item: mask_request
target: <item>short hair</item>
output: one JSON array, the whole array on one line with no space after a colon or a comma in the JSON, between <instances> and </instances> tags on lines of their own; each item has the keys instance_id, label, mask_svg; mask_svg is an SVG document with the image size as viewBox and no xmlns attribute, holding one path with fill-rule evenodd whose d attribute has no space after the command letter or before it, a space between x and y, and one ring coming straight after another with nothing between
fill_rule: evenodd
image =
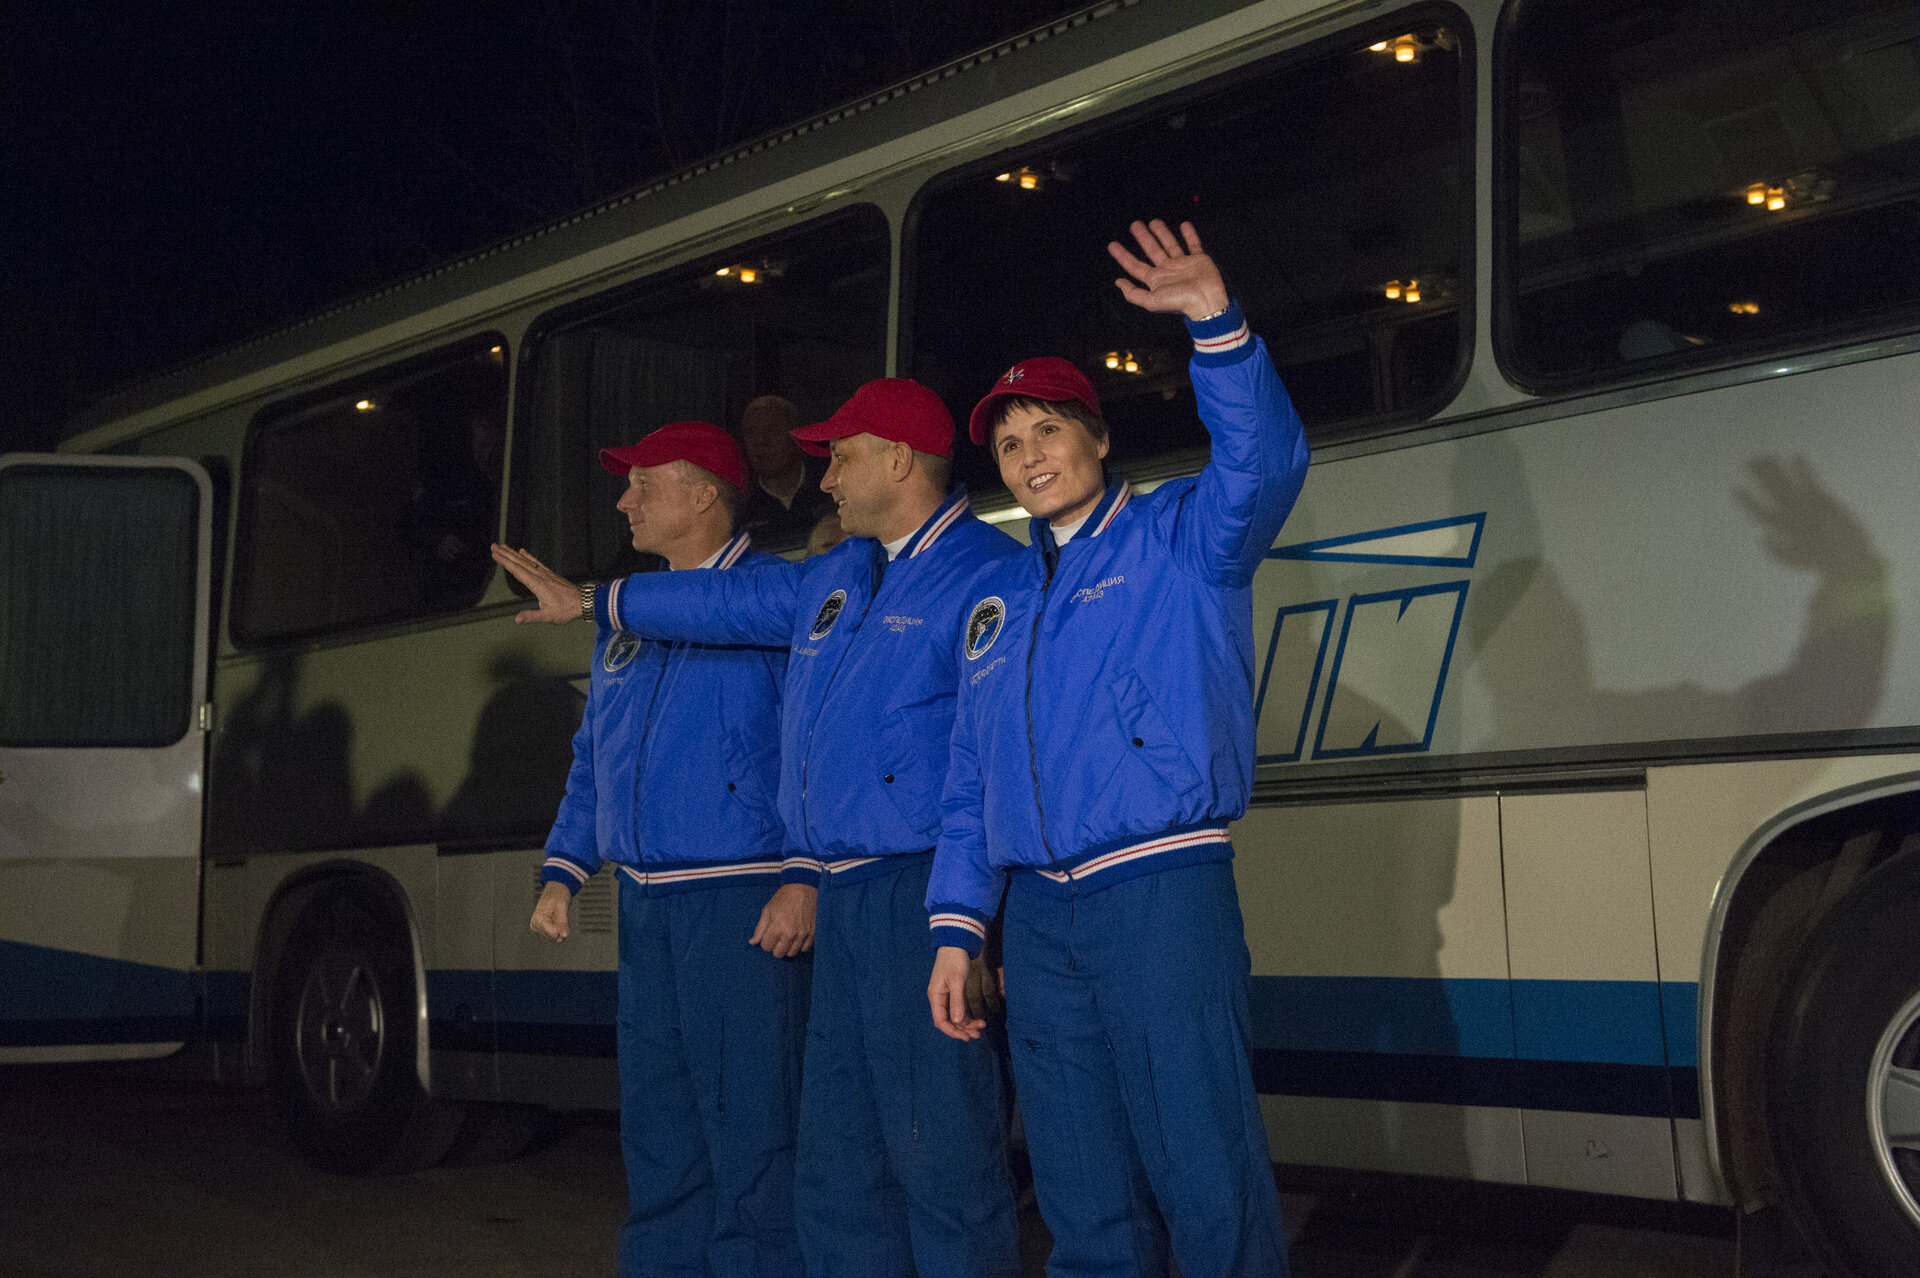
<instances>
[{"instance_id":1,"label":"short hair","mask_svg":"<svg viewBox=\"0 0 1920 1278\"><path fill-rule=\"evenodd\" d=\"M798 408L789 398L776 394L767 394L756 397L747 404L742 413L743 421L748 414L762 413L775 413L795 423L799 420Z\"/></svg>"},{"instance_id":2,"label":"short hair","mask_svg":"<svg viewBox=\"0 0 1920 1278\"><path fill-rule=\"evenodd\" d=\"M1016 408L1029 408L1079 422L1097 442L1108 438L1108 428L1101 414L1088 408L1078 400L1045 400L1023 395L1008 395L996 401L987 431L987 445L992 448L998 428Z\"/></svg>"},{"instance_id":3,"label":"short hair","mask_svg":"<svg viewBox=\"0 0 1920 1278\"><path fill-rule=\"evenodd\" d=\"M730 532L737 530L745 504L745 494L729 481L706 469L686 459L677 459L676 463L684 481L691 485L710 484L715 488L722 508L726 512Z\"/></svg>"},{"instance_id":4,"label":"short hair","mask_svg":"<svg viewBox=\"0 0 1920 1278\"><path fill-rule=\"evenodd\" d=\"M952 466L952 457L926 453L915 450L913 455L916 468L924 471L927 478L939 492L946 493L949 488Z\"/></svg>"}]
</instances>

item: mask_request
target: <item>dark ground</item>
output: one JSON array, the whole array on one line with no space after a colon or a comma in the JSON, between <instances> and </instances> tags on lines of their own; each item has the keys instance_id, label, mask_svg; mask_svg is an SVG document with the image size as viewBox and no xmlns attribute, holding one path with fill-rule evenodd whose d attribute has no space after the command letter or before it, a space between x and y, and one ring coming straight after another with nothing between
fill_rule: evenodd
<instances>
[{"instance_id":1,"label":"dark ground","mask_svg":"<svg viewBox=\"0 0 1920 1278\"><path fill-rule=\"evenodd\" d=\"M261 1091L154 1076L151 1070L44 1068L0 1070L0 1275L75 1276L196 1275L325 1275L329 1278L575 1275L611 1273L611 1241L625 1201L616 1133L608 1115L583 1116L561 1124L544 1145L509 1161L440 1168L404 1176L350 1179L312 1171L284 1145ZM1733 1278L1732 1215L1724 1210L1534 1190L1341 1173L1288 1171L1284 1198L1297 1278ZM1029 1207L1026 1232L1036 1275L1047 1235Z\"/></svg>"}]
</instances>

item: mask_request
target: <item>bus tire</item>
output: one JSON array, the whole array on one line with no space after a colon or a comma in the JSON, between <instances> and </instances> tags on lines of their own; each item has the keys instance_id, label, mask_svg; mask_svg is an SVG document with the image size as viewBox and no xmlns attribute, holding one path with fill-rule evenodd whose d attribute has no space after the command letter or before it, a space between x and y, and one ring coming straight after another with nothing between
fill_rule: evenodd
<instances>
[{"instance_id":1,"label":"bus tire","mask_svg":"<svg viewBox=\"0 0 1920 1278\"><path fill-rule=\"evenodd\" d=\"M1815 1249L1836 1273L1860 1275L1920 1274L1920 1151L1892 1146L1871 1098L1884 1094L1891 1070L1920 1070L1920 947L1914 921L1920 918L1920 849L1903 853L1866 874L1815 928L1791 973L1772 1029L1767 1088L1768 1129L1790 1206Z\"/></svg>"},{"instance_id":2,"label":"bus tire","mask_svg":"<svg viewBox=\"0 0 1920 1278\"><path fill-rule=\"evenodd\" d=\"M349 889L327 889L314 898L303 911L275 968L266 1023L266 1077L274 1105L294 1145L309 1162L324 1170L352 1174L414 1170L437 1162L458 1132L460 1115L454 1108L435 1104L421 1088L416 1068L417 1028L414 968L404 926L364 896Z\"/></svg>"}]
</instances>

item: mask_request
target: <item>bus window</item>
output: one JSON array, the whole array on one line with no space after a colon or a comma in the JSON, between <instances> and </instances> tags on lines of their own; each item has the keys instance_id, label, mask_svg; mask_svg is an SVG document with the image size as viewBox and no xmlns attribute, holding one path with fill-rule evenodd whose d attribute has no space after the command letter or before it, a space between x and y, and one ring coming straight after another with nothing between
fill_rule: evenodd
<instances>
[{"instance_id":1,"label":"bus window","mask_svg":"<svg viewBox=\"0 0 1920 1278\"><path fill-rule=\"evenodd\" d=\"M199 489L184 470L19 465L0 472L0 746L9 747L163 746L175 742L187 731L192 713Z\"/></svg>"},{"instance_id":2,"label":"bus window","mask_svg":"<svg viewBox=\"0 0 1920 1278\"><path fill-rule=\"evenodd\" d=\"M1113 459L1124 466L1205 448L1187 375L1188 345L1178 325L1126 305L1112 283L1119 272L1102 247L1136 217L1194 220L1257 332L1264 337L1310 430L1431 410L1452 383L1468 340L1463 271L1471 222L1470 77L1464 73L1459 19L1416 13L1279 57L1066 138L942 175L921 192L909 221L905 367L943 396L960 421L1001 371L1024 357L1048 353L1072 359L1093 380L1113 428ZM960 472L975 487L999 488L998 476L982 450L962 448Z\"/></svg>"},{"instance_id":3,"label":"bus window","mask_svg":"<svg viewBox=\"0 0 1920 1278\"><path fill-rule=\"evenodd\" d=\"M263 642L459 610L476 604L493 569L488 547L496 532L505 420L505 341L495 335L267 408L255 419L244 455L233 632L239 642Z\"/></svg>"},{"instance_id":4,"label":"bus window","mask_svg":"<svg viewBox=\"0 0 1920 1278\"><path fill-rule=\"evenodd\" d=\"M671 420L707 420L738 434L747 405L765 395L790 401L795 426L823 420L864 382L885 375L890 236L886 218L875 207L863 205L820 222L724 252L540 318L527 342L532 374L520 399L509 537L566 576L603 578L644 568L624 518L613 507L620 491L598 462L600 448L628 444ZM759 549L789 549L804 545L809 529L798 517L821 506L817 485L824 466L801 458L803 488L783 510L748 495L771 519L750 522Z\"/></svg>"},{"instance_id":5,"label":"bus window","mask_svg":"<svg viewBox=\"0 0 1920 1278\"><path fill-rule=\"evenodd\" d=\"M1913 322L1920 308L1920 65L1911 0L1841 0L1813 5L1786 0L1709 0L1683 5L1596 5L1579 0L1526 0L1513 12L1501 80L1505 110L1500 339L1506 370L1524 385L1550 388L1745 357Z\"/></svg>"}]
</instances>

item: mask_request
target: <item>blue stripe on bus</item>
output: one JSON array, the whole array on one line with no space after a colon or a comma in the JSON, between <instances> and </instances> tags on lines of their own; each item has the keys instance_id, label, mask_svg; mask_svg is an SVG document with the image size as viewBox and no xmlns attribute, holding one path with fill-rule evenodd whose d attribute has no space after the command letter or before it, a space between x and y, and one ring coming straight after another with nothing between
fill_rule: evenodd
<instances>
[{"instance_id":1,"label":"blue stripe on bus","mask_svg":"<svg viewBox=\"0 0 1920 1278\"><path fill-rule=\"evenodd\" d=\"M0 939L0 1045L28 1045L78 1042L169 1041L186 1037L195 1005L194 976L188 971Z\"/></svg>"},{"instance_id":2,"label":"blue stripe on bus","mask_svg":"<svg viewBox=\"0 0 1920 1278\"><path fill-rule=\"evenodd\" d=\"M1662 982L1661 998L1669 1065L1694 1068L1698 1066L1698 1024L1699 986L1693 982Z\"/></svg>"},{"instance_id":3,"label":"blue stripe on bus","mask_svg":"<svg viewBox=\"0 0 1920 1278\"><path fill-rule=\"evenodd\" d=\"M1512 1008L1506 981L1349 977L1253 976L1250 985L1253 1046L1261 1049L1509 1057L1515 1055Z\"/></svg>"},{"instance_id":4,"label":"blue stripe on bus","mask_svg":"<svg viewBox=\"0 0 1920 1278\"><path fill-rule=\"evenodd\" d=\"M1516 1057L1541 1060L1598 1062L1633 1065L1666 1065L1660 994L1657 982L1550 980L1514 980L1509 983L1513 992Z\"/></svg>"},{"instance_id":5,"label":"blue stripe on bus","mask_svg":"<svg viewBox=\"0 0 1920 1278\"><path fill-rule=\"evenodd\" d=\"M1692 983L1415 978L1254 976L1250 986L1253 1047L1266 1050L1508 1058L1614 1064L1696 1066L1693 1023L1698 988Z\"/></svg>"}]
</instances>

